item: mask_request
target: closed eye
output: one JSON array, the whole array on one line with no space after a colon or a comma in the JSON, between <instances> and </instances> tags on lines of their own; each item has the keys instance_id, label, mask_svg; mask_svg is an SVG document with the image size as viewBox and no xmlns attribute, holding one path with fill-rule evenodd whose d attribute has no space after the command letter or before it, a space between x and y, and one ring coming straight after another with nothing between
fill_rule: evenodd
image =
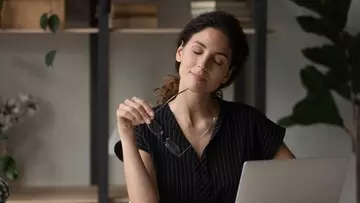
<instances>
[{"instance_id":1,"label":"closed eye","mask_svg":"<svg viewBox=\"0 0 360 203\"><path fill-rule=\"evenodd\" d=\"M213 61L218 65L222 65L222 62L219 62L215 60Z\"/></svg>"},{"instance_id":2,"label":"closed eye","mask_svg":"<svg viewBox=\"0 0 360 203\"><path fill-rule=\"evenodd\" d=\"M219 56L215 56L217 57L213 57L215 58L213 59L216 64L219 65L219 66L224 64L224 60L223 57Z\"/></svg>"}]
</instances>

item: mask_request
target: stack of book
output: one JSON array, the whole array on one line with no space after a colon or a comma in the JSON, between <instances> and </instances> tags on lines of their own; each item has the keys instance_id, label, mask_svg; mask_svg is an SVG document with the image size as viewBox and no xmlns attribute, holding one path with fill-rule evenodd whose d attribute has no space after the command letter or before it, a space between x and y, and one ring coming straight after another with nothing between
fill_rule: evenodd
<instances>
[{"instance_id":1,"label":"stack of book","mask_svg":"<svg viewBox=\"0 0 360 203\"><path fill-rule=\"evenodd\" d=\"M248 2L248 0L191 0L190 7L191 5L191 14L193 18L205 12L207 12L219 10L227 12L235 16L240 22L243 27L250 27L251 25L251 15L250 8Z\"/></svg>"},{"instance_id":2,"label":"stack of book","mask_svg":"<svg viewBox=\"0 0 360 203\"><path fill-rule=\"evenodd\" d=\"M109 24L110 28L158 28L158 9L159 7L157 1L145 0L139 0L135 1L127 0L111 0L111 11L109 17Z\"/></svg>"}]
</instances>

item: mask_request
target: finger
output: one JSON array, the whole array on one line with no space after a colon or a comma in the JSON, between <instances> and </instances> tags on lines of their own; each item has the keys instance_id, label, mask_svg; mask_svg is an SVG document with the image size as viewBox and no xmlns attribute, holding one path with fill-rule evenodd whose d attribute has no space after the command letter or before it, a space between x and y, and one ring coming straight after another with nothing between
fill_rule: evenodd
<instances>
[{"instance_id":1,"label":"finger","mask_svg":"<svg viewBox=\"0 0 360 203\"><path fill-rule=\"evenodd\" d=\"M127 129L131 127L132 125L129 123L120 122L120 119L124 119L124 118L128 120L132 123L132 119L130 118L134 118L135 119L132 115L121 109L117 110L117 121L118 129Z\"/></svg>"},{"instance_id":2,"label":"finger","mask_svg":"<svg viewBox=\"0 0 360 203\"><path fill-rule=\"evenodd\" d=\"M129 100L132 102L127 102L126 104L131 106L137 110L141 115L143 120L147 123L149 124L150 122L151 116L147 113L145 109L142 105L138 103L135 100L131 99L133 100Z\"/></svg>"},{"instance_id":3,"label":"finger","mask_svg":"<svg viewBox=\"0 0 360 203\"><path fill-rule=\"evenodd\" d=\"M131 101L127 99L123 104L122 106L121 104L121 108L129 113L134 117L136 118L134 119L141 123L144 123L144 120L142 116L138 111L137 109L133 107L133 101Z\"/></svg>"},{"instance_id":4,"label":"finger","mask_svg":"<svg viewBox=\"0 0 360 203\"><path fill-rule=\"evenodd\" d=\"M121 108L117 110L117 115L118 119L119 117L128 119L129 120L132 122L135 122L136 120L136 119L132 114L125 110Z\"/></svg>"},{"instance_id":5,"label":"finger","mask_svg":"<svg viewBox=\"0 0 360 203\"><path fill-rule=\"evenodd\" d=\"M141 106L142 104L142 106L151 118L154 118L154 114L153 109L152 109L150 104L147 102L143 100L136 97L133 97L133 100L140 104Z\"/></svg>"}]
</instances>

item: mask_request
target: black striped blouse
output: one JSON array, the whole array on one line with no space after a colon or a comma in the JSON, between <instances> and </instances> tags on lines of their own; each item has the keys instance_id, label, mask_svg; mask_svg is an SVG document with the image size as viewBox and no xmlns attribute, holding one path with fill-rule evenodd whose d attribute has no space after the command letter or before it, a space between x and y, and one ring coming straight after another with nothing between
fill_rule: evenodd
<instances>
[{"instance_id":1,"label":"black striped blouse","mask_svg":"<svg viewBox=\"0 0 360 203\"><path fill-rule=\"evenodd\" d=\"M151 155L154 167L155 167L161 203L232 203L235 201L243 164L246 160L264 160L273 158L283 141L285 130L264 116L261 112L250 106L244 104L220 100L220 113L215 125L215 129L209 143L204 150L200 159L193 148L185 152L182 156L178 157L172 154L160 140L150 131L146 125L140 125L136 127L137 141L138 148L147 152ZM182 135L180 127L177 122L168 105L156 112L155 120L160 124L164 131L162 139L170 138L178 145L181 151L185 150L190 144L188 140ZM119 141L115 146L114 150L118 158L123 161L121 142ZM154 107L155 111L160 107Z\"/></svg>"}]
</instances>

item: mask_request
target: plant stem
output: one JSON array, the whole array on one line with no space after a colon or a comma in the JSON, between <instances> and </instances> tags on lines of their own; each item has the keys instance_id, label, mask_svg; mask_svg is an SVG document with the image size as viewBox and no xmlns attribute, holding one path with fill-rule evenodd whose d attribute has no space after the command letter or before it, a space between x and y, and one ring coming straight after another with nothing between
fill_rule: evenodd
<instances>
[{"instance_id":1,"label":"plant stem","mask_svg":"<svg viewBox=\"0 0 360 203\"><path fill-rule=\"evenodd\" d=\"M360 142L357 142L356 147L356 183L356 199L357 203L360 203ZM356 136L357 140L360 140L360 107L358 106L356 106L356 110L357 118L355 122L356 122Z\"/></svg>"},{"instance_id":2,"label":"plant stem","mask_svg":"<svg viewBox=\"0 0 360 203\"><path fill-rule=\"evenodd\" d=\"M355 132L355 136L352 136L353 140L352 141L356 143L352 143L354 144L352 145L357 147L356 141L357 142L359 139L357 135L359 118L359 114L357 113L356 96L355 92L354 91L354 84L351 77L349 79L348 85L350 93L350 98L352 106L353 112L353 119ZM344 51L346 55L347 59L349 59L350 55L349 51L347 47L348 46L344 46ZM350 63L347 67L348 71L349 71L349 75L351 75L353 68L351 64ZM345 41L342 41L341 44L346 44ZM353 149L353 152L357 151L357 149Z\"/></svg>"},{"instance_id":3,"label":"plant stem","mask_svg":"<svg viewBox=\"0 0 360 203\"><path fill-rule=\"evenodd\" d=\"M354 135L348 128L344 126L343 128L348 135L350 136L352 147L352 152L354 152L355 154L356 150L356 134Z\"/></svg>"}]
</instances>

